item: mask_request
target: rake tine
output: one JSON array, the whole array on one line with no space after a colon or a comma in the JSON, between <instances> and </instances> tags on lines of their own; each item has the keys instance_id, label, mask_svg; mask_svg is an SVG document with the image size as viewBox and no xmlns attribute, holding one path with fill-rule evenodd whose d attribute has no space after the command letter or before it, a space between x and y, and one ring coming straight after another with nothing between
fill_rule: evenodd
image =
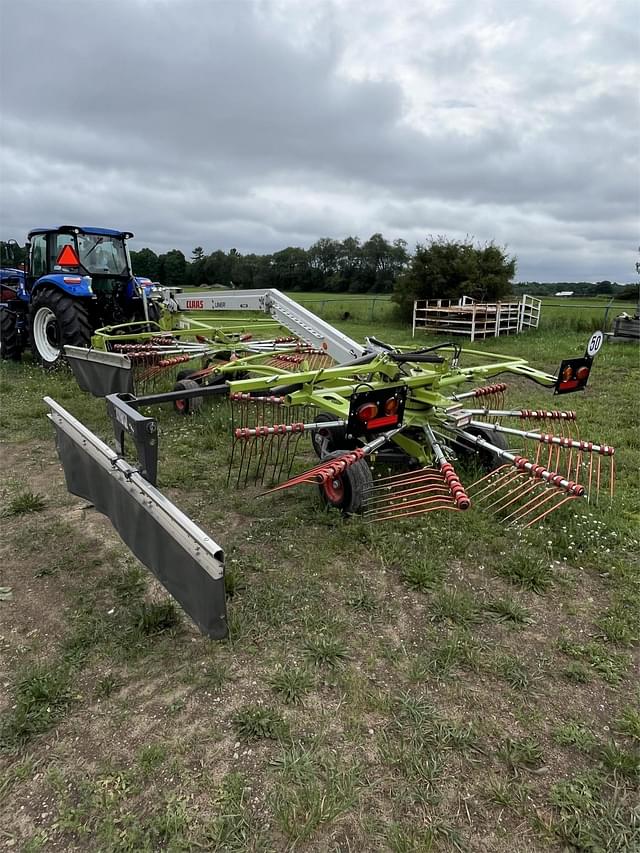
<instances>
[{"instance_id":1,"label":"rake tine","mask_svg":"<svg viewBox=\"0 0 640 853\"><path fill-rule=\"evenodd\" d=\"M260 454L257 461L254 482L255 484L263 482L268 464L271 450L272 442L263 436L260 440ZM267 451L265 458L265 450Z\"/></svg>"},{"instance_id":2,"label":"rake tine","mask_svg":"<svg viewBox=\"0 0 640 853\"><path fill-rule=\"evenodd\" d=\"M515 510L503 519L505 523L509 522L511 519L518 520L524 517L551 499L557 497L559 493L551 488L546 489L539 481L535 481L534 486L538 491L533 497L522 506Z\"/></svg>"},{"instance_id":3,"label":"rake tine","mask_svg":"<svg viewBox=\"0 0 640 853\"><path fill-rule=\"evenodd\" d=\"M513 481L519 475L513 471L511 466L505 465L477 481L470 488L475 490L475 487L481 483L485 482L485 486L478 492L474 492L474 500L478 501L484 495L491 495L503 488ZM497 478L491 479L497 473L502 472Z\"/></svg>"},{"instance_id":4,"label":"rake tine","mask_svg":"<svg viewBox=\"0 0 640 853\"><path fill-rule=\"evenodd\" d=\"M441 510L448 510L458 512L459 510L452 501L433 506L426 509L422 507L408 512L399 513L395 513L387 515L381 515L365 516L365 521L370 522L376 521L378 522L405 517L411 517L417 515L425 514L429 512Z\"/></svg>"},{"instance_id":5,"label":"rake tine","mask_svg":"<svg viewBox=\"0 0 640 853\"><path fill-rule=\"evenodd\" d=\"M494 513L500 512L535 489L539 485L538 481L532 481L528 477L515 485L513 490L508 492L486 507L489 510L495 507ZM515 493L515 498L511 496ZM512 500L507 500L510 496ZM504 503L505 499L508 502Z\"/></svg>"},{"instance_id":6,"label":"rake tine","mask_svg":"<svg viewBox=\"0 0 640 853\"><path fill-rule=\"evenodd\" d=\"M566 495L555 505L525 525L525 529L532 526L543 519L549 514L554 511L558 509L565 503L569 501L575 500L577 496L573 495Z\"/></svg>"},{"instance_id":7,"label":"rake tine","mask_svg":"<svg viewBox=\"0 0 640 853\"><path fill-rule=\"evenodd\" d=\"M411 477L406 474L395 475L385 478L380 478L374 482L369 491L383 490L387 490L396 483L409 485L426 481L442 482L438 471L432 468L423 468L418 472L411 472ZM434 472L427 474L424 472ZM390 482L384 483L385 480Z\"/></svg>"},{"instance_id":8,"label":"rake tine","mask_svg":"<svg viewBox=\"0 0 640 853\"><path fill-rule=\"evenodd\" d=\"M380 504L392 505L404 502L407 497L415 495L423 495L429 492L437 493L438 495L449 496L449 491L445 484L441 482L440 487L436 486L424 487L419 487L402 491L396 491L392 492L387 496L379 496L375 498L368 498L367 505Z\"/></svg>"}]
</instances>

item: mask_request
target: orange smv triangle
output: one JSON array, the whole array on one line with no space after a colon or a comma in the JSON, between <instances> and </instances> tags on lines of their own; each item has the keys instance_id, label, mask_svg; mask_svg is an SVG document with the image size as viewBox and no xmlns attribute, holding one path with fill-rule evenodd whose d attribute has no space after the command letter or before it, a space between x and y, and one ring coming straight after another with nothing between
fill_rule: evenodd
<instances>
[{"instance_id":1,"label":"orange smv triangle","mask_svg":"<svg viewBox=\"0 0 640 853\"><path fill-rule=\"evenodd\" d=\"M68 244L63 246L56 260L56 265L63 266L79 266L80 264L78 257L74 249L71 245Z\"/></svg>"}]
</instances>

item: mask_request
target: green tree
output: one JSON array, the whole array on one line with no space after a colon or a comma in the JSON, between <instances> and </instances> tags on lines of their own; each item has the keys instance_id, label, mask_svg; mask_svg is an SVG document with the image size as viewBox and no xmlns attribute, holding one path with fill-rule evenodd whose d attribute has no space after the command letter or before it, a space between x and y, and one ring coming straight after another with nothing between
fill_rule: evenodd
<instances>
[{"instance_id":1,"label":"green tree","mask_svg":"<svg viewBox=\"0 0 640 853\"><path fill-rule=\"evenodd\" d=\"M395 286L393 299L400 307L401 313L407 318L411 315L414 299L457 299L463 295L491 301L503 299L511 293L511 285L516 269L516 260L508 256L505 249L490 243L480 246L474 246L471 240L452 240L440 236L429 238L425 244L418 244L414 255L405 273L398 278Z\"/></svg>"},{"instance_id":2,"label":"green tree","mask_svg":"<svg viewBox=\"0 0 640 853\"><path fill-rule=\"evenodd\" d=\"M192 262L202 261L205 257L203 248L200 246L198 246L193 249L191 258Z\"/></svg>"},{"instance_id":3,"label":"green tree","mask_svg":"<svg viewBox=\"0 0 640 853\"><path fill-rule=\"evenodd\" d=\"M159 276L159 259L155 252L149 248L144 248L138 251L131 251L130 253L133 271L136 275L148 277L153 280L157 280Z\"/></svg>"},{"instance_id":4,"label":"green tree","mask_svg":"<svg viewBox=\"0 0 640 853\"><path fill-rule=\"evenodd\" d=\"M185 285L187 263L184 255L181 250L174 249L162 255L158 258L158 278L163 285L169 287L177 287Z\"/></svg>"}]
</instances>

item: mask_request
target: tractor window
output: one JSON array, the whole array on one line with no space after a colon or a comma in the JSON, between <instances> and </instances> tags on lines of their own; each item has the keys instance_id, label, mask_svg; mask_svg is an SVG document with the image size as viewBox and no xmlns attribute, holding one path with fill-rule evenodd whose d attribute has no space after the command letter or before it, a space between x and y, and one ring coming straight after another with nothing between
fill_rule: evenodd
<instances>
[{"instance_id":1,"label":"tractor window","mask_svg":"<svg viewBox=\"0 0 640 853\"><path fill-rule=\"evenodd\" d=\"M75 250L75 240L73 235L59 233L55 235L53 240L52 253L52 268L57 271L63 268L56 263L61 253L64 246L69 245ZM72 264L72 268L76 271L76 266Z\"/></svg>"},{"instance_id":2,"label":"tractor window","mask_svg":"<svg viewBox=\"0 0 640 853\"><path fill-rule=\"evenodd\" d=\"M128 264L125 251L124 240L104 235L85 235L78 236L78 242L81 262L88 272L94 274L100 274L123 275L127 273Z\"/></svg>"},{"instance_id":3,"label":"tractor window","mask_svg":"<svg viewBox=\"0 0 640 853\"><path fill-rule=\"evenodd\" d=\"M46 274L47 270L46 239L46 234L39 234L32 237L31 242L30 275L36 279Z\"/></svg>"}]
</instances>

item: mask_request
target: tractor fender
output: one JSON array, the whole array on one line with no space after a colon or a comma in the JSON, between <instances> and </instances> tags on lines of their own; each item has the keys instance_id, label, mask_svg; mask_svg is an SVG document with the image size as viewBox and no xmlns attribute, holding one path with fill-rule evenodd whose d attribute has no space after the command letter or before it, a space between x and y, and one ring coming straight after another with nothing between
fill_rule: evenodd
<instances>
[{"instance_id":1,"label":"tractor fender","mask_svg":"<svg viewBox=\"0 0 640 853\"><path fill-rule=\"evenodd\" d=\"M43 287L54 288L74 298L96 298L91 287L91 276L82 276L70 274L54 274L43 276L35 282L31 290L31 298Z\"/></svg>"}]
</instances>

